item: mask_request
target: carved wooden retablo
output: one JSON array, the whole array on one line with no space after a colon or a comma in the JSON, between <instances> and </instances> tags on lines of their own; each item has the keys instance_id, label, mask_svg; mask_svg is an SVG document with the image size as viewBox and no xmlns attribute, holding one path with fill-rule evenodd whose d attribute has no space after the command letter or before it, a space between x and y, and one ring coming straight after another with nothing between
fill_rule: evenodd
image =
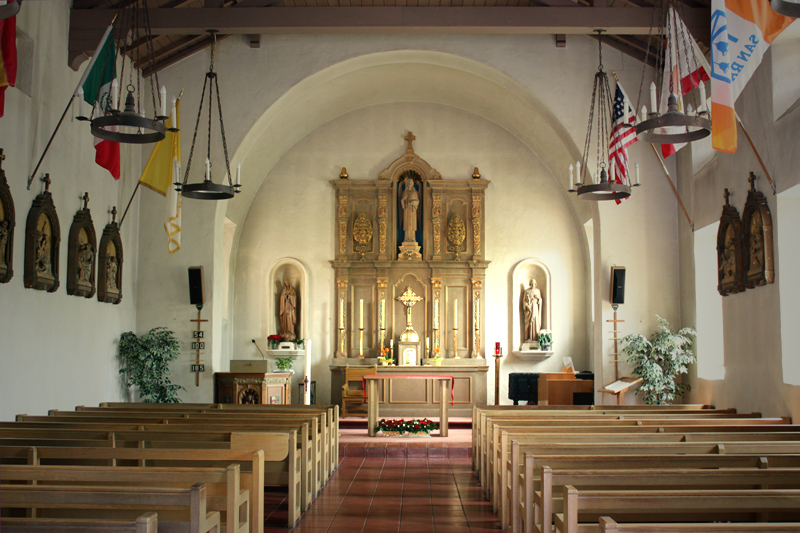
<instances>
[{"instance_id":1,"label":"carved wooden retablo","mask_svg":"<svg viewBox=\"0 0 800 533\"><path fill-rule=\"evenodd\" d=\"M428 353L457 354L479 357L483 350L480 332L484 321L484 312L480 302L485 271L489 264L485 259L485 226L482 221L486 190L489 184L477 171L458 179L443 179L440 173L415 153L416 136L409 132L402 137L406 142L405 151L375 179L354 179L346 174L345 168L331 183L336 192L334 225L337 238L336 254L331 263L336 272L337 294L336 358L358 357L360 335L358 310L361 299L367 308L377 310L366 317L363 329L363 351L366 358L376 358L390 343L396 350L386 357L398 359L397 349L408 324L413 323L418 335L419 354L428 346ZM454 316L453 308L458 302L458 315L467 319L457 331L456 350L440 351L446 333L449 345L452 340L453 325L443 320ZM407 306L399 299L407 290L421 298L420 305Z\"/></svg>"},{"instance_id":2,"label":"carved wooden retablo","mask_svg":"<svg viewBox=\"0 0 800 533\"><path fill-rule=\"evenodd\" d=\"M756 176L752 171L748 179L750 186L742 217L744 269L743 280L747 288L774 283L774 276L773 238L771 213L765 195L755 189Z\"/></svg>"},{"instance_id":3,"label":"carved wooden retablo","mask_svg":"<svg viewBox=\"0 0 800 533\"><path fill-rule=\"evenodd\" d=\"M2 162L6 159L2 149L0 149L0 283L7 283L13 276L13 246L15 222L15 211L13 199L6 179L5 172L2 168Z\"/></svg>"},{"instance_id":4,"label":"carved wooden retablo","mask_svg":"<svg viewBox=\"0 0 800 533\"><path fill-rule=\"evenodd\" d=\"M24 284L26 288L55 292L59 286L59 267L60 225L49 189L51 181L48 173L42 180L45 184L45 190L35 198L27 218L24 266Z\"/></svg>"},{"instance_id":5,"label":"carved wooden retablo","mask_svg":"<svg viewBox=\"0 0 800 533\"><path fill-rule=\"evenodd\" d=\"M742 226L738 211L729 203L730 193L726 187L724 195L725 200L718 230L717 241L718 275L718 290L722 296L744 291L743 274Z\"/></svg>"}]
</instances>

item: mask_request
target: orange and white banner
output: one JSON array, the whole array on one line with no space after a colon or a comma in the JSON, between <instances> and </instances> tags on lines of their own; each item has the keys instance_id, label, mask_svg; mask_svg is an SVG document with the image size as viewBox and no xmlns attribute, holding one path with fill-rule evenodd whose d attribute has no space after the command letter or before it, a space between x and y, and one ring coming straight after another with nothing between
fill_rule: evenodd
<instances>
[{"instance_id":1,"label":"orange and white banner","mask_svg":"<svg viewBox=\"0 0 800 533\"><path fill-rule=\"evenodd\" d=\"M712 140L713 148L727 153L735 153L737 146L737 121L734 105L736 100L760 63L766 50L779 34L795 20L778 14L771 9L769 0L712 0L711 34L712 120Z\"/></svg>"}]
</instances>

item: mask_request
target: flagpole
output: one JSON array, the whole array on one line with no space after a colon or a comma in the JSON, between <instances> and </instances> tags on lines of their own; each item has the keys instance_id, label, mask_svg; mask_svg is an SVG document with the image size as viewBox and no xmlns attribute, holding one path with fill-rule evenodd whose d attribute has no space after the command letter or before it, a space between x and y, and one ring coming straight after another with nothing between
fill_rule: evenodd
<instances>
[{"instance_id":1,"label":"flagpole","mask_svg":"<svg viewBox=\"0 0 800 533\"><path fill-rule=\"evenodd\" d=\"M657 150L654 144L650 143L651 147L660 163L666 177L669 182L676 197L688 221L693 232L694 232L694 225L689 216L687 211L677 190L671 178L663 160Z\"/></svg>"},{"instance_id":2,"label":"flagpole","mask_svg":"<svg viewBox=\"0 0 800 533\"><path fill-rule=\"evenodd\" d=\"M765 166L765 165L758 152L741 119L737 113L736 113L737 122L741 128L751 147L754 152L761 167L764 172L767 179L772 189L774 195L777 194L776 190L776 186Z\"/></svg>"},{"instance_id":3,"label":"flagpole","mask_svg":"<svg viewBox=\"0 0 800 533\"><path fill-rule=\"evenodd\" d=\"M140 185L140 181L137 181L137 184L128 203L126 208L120 221L119 225L120 229L124 221L128 211L136 194L138 190Z\"/></svg>"},{"instance_id":4,"label":"flagpole","mask_svg":"<svg viewBox=\"0 0 800 533\"><path fill-rule=\"evenodd\" d=\"M41 165L47 153L69 110L73 103L79 89L84 83L88 76L89 72L97 58L99 53L111 30L112 30L116 15L106 30L97 47L74 92L46 146L44 151L31 175L27 181L27 190L29 190L37 172Z\"/></svg>"}]
</instances>

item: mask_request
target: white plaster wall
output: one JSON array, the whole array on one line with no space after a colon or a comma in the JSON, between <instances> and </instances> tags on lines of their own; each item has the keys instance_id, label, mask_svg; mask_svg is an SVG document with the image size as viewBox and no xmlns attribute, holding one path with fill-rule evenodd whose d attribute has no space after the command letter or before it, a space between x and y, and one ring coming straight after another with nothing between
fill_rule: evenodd
<instances>
[{"instance_id":1,"label":"white plaster wall","mask_svg":"<svg viewBox=\"0 0 800 533\"><path fill-rule=\"evenodd\" d=\"M402 152L404 131L430 131L426 159L445 175L470 175L473 166L504 184L495 188L499 203L487 205L488 242L487 255L503 280L486 304L487 315L508 313L508 275L518 260L533 256L541 258L565 281L564 317L558 326L566 331L555 342L584 367L603 366L608 327L600 320L589 326L591 311L584 293L589 290L588 247L581 226L593 217L596 231L607 224L598 217L607 212L614 234L594 244L599 267L595 275L596 316L601 317L603 302L607 302L607 267L613 262L643 272L655 264L655 272L639 278L641 304L636 305L635 319L654 320L655 311L668 315L678 307L674 207L655 177L660 168L654 156L640 156L644 185L630 205L599 208L566 193L567 166L581 156L598 43L585 37L570 37L567 48L557 50L548 36L454 35L265 35L260 49L250 49L243 38L231 37L220 44L217 55L232 165L243 162L243 192L233 200L219 203L214 221L204 207L186 202L184 233L184 250L167 260L159 258L161 244L149 238L160 209L142 202L142 264L153 270L140 276L140 324L174 323L184 336L189 334L192 309L180 301L186 266L206 265L207 296L214 298L208 282L217 283L224 216L237 224L233 255L233 334L231 353L212 353L212 369L226 371L228 359L255 356L250 338L261 330L259 292L270 258L292 255L310 266L314 295L326 295L312 317L312 331L320 333L314 344L315 367L324 367L333 337L326 301L330 302L333 284L328 260L333 256L332 192L327 184L346 165L352 178L373 177ZM207 53L198 54L169 68L159 76L169 86L187 88L183 102L184 124L199 100L198 89L208 62ZM364 110L398 103L433 104L432 110L452 109L435 128L419 107L412 106L404 120L374 117ZM607 48L603 57L607 71L616 71L634 97L642 66ZM552 213L540 232L580 243L580 249L539 246L529 226L543 203ZM275 206L256 201L262 195L295 212L295 204L314 206L301 227L291 230L274 220ZM506 318L487 326L486 342L511 342ZM256 230L265 235L239 251L246 219L266 222ZM192 397L211 399L210 374ZM455 128L468 115L475 115L477 131ZM509 359L504 372L535 368ZM290 175L292 188L282 196L270 195L273 188L286 186ZM212 304L212 333L220 321ZM333 129L349 113L348 127ZM554 359L536 368L561 367ZM188 142L183 143L183 159L188 157ZM213 347L228 345L214 338ZM326 401L320 382L320 401Z\"/></svg>"},{"instance_id":2,"label":"white plaster wall","mask_svg":"<svg viewBox=\"0 0 800 533\"><path fill-rule=\"evenodd\" d=\"M79 197L88 191L91 199L89 204L99 241L104 226L112 219L108 212L115 204L121 215L141 172L139 148L123 147L121 179L116 183L108 172L94 163L93 139L87 124L66 119L54 141L37 177L46 172L52 176L51 190L61 226L60 267L60 288L52 293L23 288L23 267L26 219L33 199L44 189L38 180L26 191L26 183L81 76L67 67L66 58L69 11L69 2L31 2L24 5L17 18L18 29L33 39L33 55L21 59L19 67L31 80L31 96L15 88L8 88L5 98L5 114L0 120L0 144L7 157L3 164L15 204L14 276L9 283L0 284L0 420L11 420L18 413L45 415L48 409L73 409L77 405L95 405L102 401L120 401L128 396L118 377L117 341L121 333L135 329L137 261L138 209L135 201L122 228L123 250L123 301L117 306L66 294L67 241L72 218L82 205Z\"/></svg>"},{"instance_id":3,"label":"white plaster wall","mask_svg":"<svg viewBox=\"0 0 800 533\"><path fill-rule=\"evenodd\" d=\"M724 407L735 407L741 411L757 411L766 416L799 416L800 412L800 388L784 383L781 358L781 328L794 327L795 321L781 315L779 292L782 276L795 276L794 272L782 272L779 267L781 248L775 247L776 272L774 284L747 290L723 299L725 358L725 379L714 381L701 380L693 370L689 379L693 389L689 400L711 403ZM800 183L796 140L800 127L800 111L793 105L777 120L773 118L773 84L798 85L798 76L793 72L772 73L772 54L768 53L737 102L736 108L780 192ZM796 230L776 224L777 203L755 155L740 130L738 149L734 155L717 154L716 158L693 177L685 173L682 178L691 181L686 191L696 227L703 227L719 219L723 203L723 190L727 187L731 193L731 203L742 213L749 185L747 179L751 170L759 176L757 188L764 193L773 215L774 243L780 242L781 232ZM684 285L684 294L693 290L693 275L687 262L681 274L688 281ZM690 240L682 238L681 253L690 255ZM787 106L785 90L777 90L783 106ZM684 315L691 316L692 310L684 310Z\"/></svg>"}]
</instances>

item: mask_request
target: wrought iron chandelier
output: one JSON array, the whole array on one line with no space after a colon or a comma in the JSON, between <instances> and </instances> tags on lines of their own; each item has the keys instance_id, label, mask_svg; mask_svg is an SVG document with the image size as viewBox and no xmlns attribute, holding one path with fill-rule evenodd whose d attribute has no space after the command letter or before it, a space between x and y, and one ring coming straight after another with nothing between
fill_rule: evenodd
<instances>
[{"instance_id":1,"label":"wrought iron chandelier","mask_svg":"<svg viewBox=\"0 0 800 533\"><path fill-rule=\"evenodd\" d=\"M609 142L612 126L613 101L607 74L604 70L602 54L602 30L594 30L598 33L599 53L598 71L595 75L584 149L582 159L577 165L577 182L573 181L573 168L570 164L570 192L576 192L579 198L598 201L609 200L620 200L631 196L630 174L626 167L623 179L617 180L615 168L609 157ZM588 166L593 139L596 143L595 156L595 164L597 179L593 180ZM593 124L597 113L596 137L592 138ZM630 127L626 122L625 126Z\"/></svg>"},{"instance_id":2,"label":"wrought iron chandelier","mask_svg":"<svg viewBox=\"0 0 800 533\"><path fill-rule=\"evenodd\" d=\"M796 18L800 18L800 3L787 0L771 0L771 8L779 14L789 17Z\"/></svg>"},{"instance_id":3,"label":"wrought iron chandelier","mask_svg":"<svg viewBox=\"0 0 800 533\"><path fill-rule=\"evenodd\" d=\"M216 30L207 30L214 38L211 48L209 71L206 73L190 152L183 181L174 183L176 190L185 197L197 199L214 200L231 199L235 193L240 193L241 183L241 165L237 166L236 182L232 181L225 133L217 74L214 70L214 55L216 43ZM188 183L188 180L206 93L208 87L209 100L208 105L208 123L207 154L204 180L199 183ZM215 90L222 144L227 174L227 184L223 183L217 184L213 183L211 175L211 142L212 110Z\"/></svg>"},{"instance_id":4,"label":"wrought iron chandelier","mask_svg":"<svg viewBox=\"0 0 800 533\"><path fill-rule=\"evenodd\" d=\"M20 8L20 2L17 0L8 0L6 4L0 6L0 20L6 19L10 18L14 16L19 12Z\"/></svg>"},{"instance_id":5,"label":"wrought iron chandelier","mask_svg":"<svg viewBox=\"0 0 800 533\"><path fill-rule=\"evenodd\" d=\"M145 2L140 8L139 2L123 2L119 12L115 18L119 21L114 33L116 37L113 53L106 53L104 59L103 72L110 73L113 78L110 90L110 98L101 98L98 105L94 106L90 117L76 117L80 120L90 120L92 134L100 139L129 144L144 144L157 142L165 138L167 114L166 106L167 100L166 88L161 85L160 92L157 71L149 76L150 94L152 104L153 118L148 118L145 111L146 87L141 87L142 82L138 68L145 57L150 65L154 56L149 15L149 11ZM122 55L119 79L124 81L126 66L129 62L128 84L124 87L125 95L124 109L119 110L119 103L124 91L116 77L117 55ZM104 78L100 77L98 82L101 86ZM96 94L102 94L100 85ZM146 50L145 54L139 53L142 48ZM173 127L169 131L179 131ZM144 27L139 27L142 20Z\"/></svg>"},{"instance_id":6,"label":"wrought iron chandelier","mask_svg":"<svg viewBox=\"0 0 800 533\"><path fill-rule=\"evenodd\" d=\"M711 123L706 100L704 77L708 80L708 68L693 39L679 13L683 10L683 4L668 0L660 8L654 7L653 16L646 54L646 59L650 53L650 43L655 29L658 48L656 55L656 82L650 84L650 112L640 105L647 64L645 60L636 109L642 109L642 115L635 129L639 140L657 144L672 144L692 142L708 136L711 132ZM659 21L655 20L655 14L659 12ZM659 114L665 103L666 111Z\"/></svg>"}]
</instances>

